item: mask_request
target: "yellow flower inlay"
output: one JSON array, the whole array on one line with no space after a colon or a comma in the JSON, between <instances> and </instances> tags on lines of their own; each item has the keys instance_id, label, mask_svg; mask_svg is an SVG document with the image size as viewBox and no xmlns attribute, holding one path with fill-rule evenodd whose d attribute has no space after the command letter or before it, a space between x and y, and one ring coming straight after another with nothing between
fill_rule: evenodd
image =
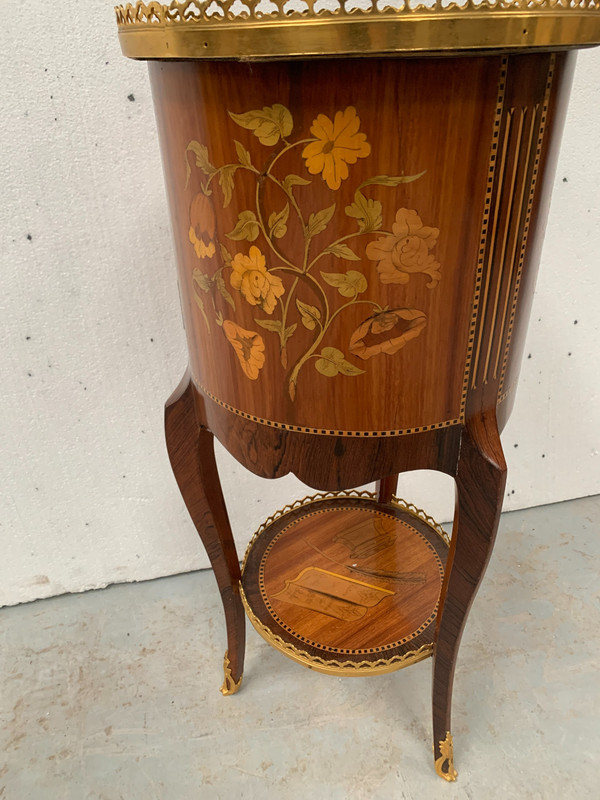
<instances>
[{"instance_id":1,"label":"yellow flower inlay","mask_svg":"<svg viewBox=\"0 0 600 800\"><path fill-rule=\"evenodd\" d=\"M198 258L212 258L216 252L214 243L215 229L215 218L211 203L208 197L199 192L194 198L190 207L190 219L189 240L193 246Z\"/></svg>"},{"instance_id":2,"label":"yellow flower inlay","mask_svg":"<svg viewBox=\"0 0 600 800\"><path fill-rule=\"evenodd\" d=\"M267 270L265 257L257 246L251 246L248 257L238 252L233 258L231 263L232 271L230 281L233 288L239 290L249 304L258 306L268 314L272 314L276 306L277 299L283 295L285 290L281 279Z\"/></svg>"},{"instance_id":3,"label":"yellow flower inlay","mask_svg":"<svg viewBox=\"0 0 600 800\"><path fill-rule=\"evenodd\" d=\"M189 232L189 239L194 248L196 255L200 258L211 258L215 253L215 248L214 244L210 239L207 244L202 236L198 238L193 227L190 227Z\"/></svg>"},{"instance_id":4,"label":"yellow flower inlay","mask_svg":"<svg viewBox=\"0 0 600 800\"><path fill-rule=\"evenodd\" d=\"M228 340L233 347L242 368L246 376L252 380L256 380L265 362L265 356L264 352L265 348L264 341L261 335L253 331L249 331L229 320L223 320L223 330Z\"/></svg>"},{"instance_id":5,"label":"yellow flower inlay","mask_svg":"<svg viewBox=\"0 0 600 800\"><path fill-rule=\"evenodd\" d=\"M423 333L433 312L411 308L414 291L400 292L401 286L412 282L432 289L440 282L444 252L436 252L439 229L426 226L416 210L395 205L384 210L385 187L398 188L422 178L427 169L414 174L370 174L367 159L373 149L362 129L377 130L377 105L371 102L360 116L353 105L337 104L325 115L316 107L309 117L294 119L290 110L280 103L229 114L230 121L244 130L242 141L214 142L219 156L227 154L234 160L213 165L207 145L192 139L185 150L185 191L190 193L189 220L181 220L199 262L187 252L192 261L190 278L194 299L209 332L220 326L235 355L222 342L225 372L234 380L236 357L246 377L256 382L266 362L265 340L271 339L269 378L275 380L282 365L281 379L291 402L295 402L300 372L310 363L323 378L362 376L369 360L381 355L394 356ZM349 262L370 261L370 269L336 267L334 258ZM378 173L385 168L387 153L384 146L375 166ZM416 359L426 348L426 336L412 348ZM222 220L225 230L217 222L216 209L232 207ZM339 314L348 310L348 326L340 326ZM367 319L357 308L358 303L370 307ZM377 293L369 273L378 270ZM255 325L255 330L244 329L238 322ZM306 296L305 278L313 291ZM335 203L329 192L337 192ZM414 195L409 191L405 203Z\"/></svg>"},{"instance_id":6,"label":"yellow flower inlay","mask_svg":"<svg viewBox=\"0 0 600 800\"><path fill-rule=\"evenodd\" d=\"M343 111L337 111L333 121L323 114L317 116L310 130L317 140L308 144L303 150L302 154L309 172L314 175L320 173L330 189L338 190L342 181L349 176L347 164L355 164L357 159L367 157L372 151L364 133L359 133L360 120L354 107L350 106Z\"/></svg>"}]
</instances>

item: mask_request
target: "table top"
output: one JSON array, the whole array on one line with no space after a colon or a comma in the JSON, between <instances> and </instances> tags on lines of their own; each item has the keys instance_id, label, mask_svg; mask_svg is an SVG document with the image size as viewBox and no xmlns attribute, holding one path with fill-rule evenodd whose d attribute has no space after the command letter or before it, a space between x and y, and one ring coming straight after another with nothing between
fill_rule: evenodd
<instances>
[{"instance_id":1,"label":"table top","mask_svg":"<svg viewBox=\"0 0 600 800\"><path fill-rule=\"evenodd\" d=\"M242 60L388 54L409 55L429 54L450 55L461 53L576 48L600 44L600 1L596 0L468 0L458 3L445 0L428 0L424 3L394 0L387 4L370 0L308 0L187 0L166 5L157 2L129 4L115 8L122 52L127 56L139 59L237 59Z\"/></svg>"}]
</instances>

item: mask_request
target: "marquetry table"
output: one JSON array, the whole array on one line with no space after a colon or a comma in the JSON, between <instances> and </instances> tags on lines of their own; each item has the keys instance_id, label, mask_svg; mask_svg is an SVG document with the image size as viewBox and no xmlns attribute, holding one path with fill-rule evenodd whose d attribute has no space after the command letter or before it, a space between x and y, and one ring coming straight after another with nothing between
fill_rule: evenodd
<instances>
[{"instance_id":1,"label":"marquetry table","mask_svg":"<svg viewBox=\"0 0 600 800\"><path fill-rule=\"evenodd\" d=\"M127 57L148 60L177 254L181 300L189 350L189 370L165 408L167 447L176 479L212 563L224 605L227 633L223 694L233 694L242 684L246 614L260 634L282 653L311 668L336 675L383 674L433 655L433 735L435 769L444 780L455 780L450 717L454 663L467 614L490 556L502 505L506 471L499 435L512 406L576 48L600 43L600 6L597 0L446 4L432 0L429 8L352 8L351 3L204 1L116 8L121 45ZM252 538L240 569L213 453L214 436L249 470L271 479L291 472L319 492L269 517ZM455 477L456 511L451 539L426 513L395 497L397 474L414 469L436 469ZM377 480L374 494L352 488Z\"/></svg>"}]
</instances>

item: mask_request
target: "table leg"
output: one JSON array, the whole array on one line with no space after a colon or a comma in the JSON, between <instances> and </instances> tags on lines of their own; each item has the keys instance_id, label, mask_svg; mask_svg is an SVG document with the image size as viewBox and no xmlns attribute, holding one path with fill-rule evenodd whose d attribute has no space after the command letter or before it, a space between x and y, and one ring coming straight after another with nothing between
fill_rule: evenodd
<instances>
[{"instance_id":1,"label":"table leg","mask_svg":"<svg viewBox=\"0 0 600 800\"><path fill-rule=\"evenodd\" d=\"M452 540L440 602L434 648L433 687L433 712L434 756L436 772L447 781L455 780L457 774L453 764L453 746L451 732L451 710L452 688L456 657L467 616L490 557L499 521L506 479L506 468L494 412L469 419L464 430L456 476L456 507Z\"/></svg>"},{"instance_id":2,"label":"table leg","mask_svg":"<svg viewBox=\"0 0 600 800\"><path fill-rule=\"evenodd\" d=\"M397 492L398 478L398 474L394 474L381 479L376 482L376 494L380 503L388 503Z\"/></svg>"},{"instance_id":3,"label":"table leg","mask_svg":"<svg viewBox=\"0 0 600 800\"><path fill-rule=\"evenodd\" d=\"M245 644L245 616L239 589L241 576L239 562L223 496L214 453L213 435L198 416L194 401L191 380L187 372L179 386L167 402L165 408L165 429L168 452L174 474L189 513L208 554L216 578L224 608L227 631L227 647L224 664L225 679L221 691L224 695L233 694L240 688L243 671Z\"/></svg>"}]
</instances>

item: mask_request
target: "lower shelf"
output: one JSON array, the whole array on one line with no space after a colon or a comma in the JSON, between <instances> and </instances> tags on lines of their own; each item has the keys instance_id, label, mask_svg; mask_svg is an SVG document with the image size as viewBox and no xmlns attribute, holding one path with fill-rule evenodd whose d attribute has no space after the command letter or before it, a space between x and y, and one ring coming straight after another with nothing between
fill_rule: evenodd
<instances>
[{"instance_id":1,"label":"lower shelf","mask_svg":"<svg viewBox=\"0 0 600 800\"><path fill-rule=\"evenodd\" d=\"M390 672L429 657L432 653L434 628L448 550L448 540L443 530L422 512L398 500L383 504L368 492L320 494L294 504L266 521L253 537L246 552L242 574L242 598L250 621L263 638L282 653L310 668L334 675L358 675Z\"/></svg>"}]
</instances>

